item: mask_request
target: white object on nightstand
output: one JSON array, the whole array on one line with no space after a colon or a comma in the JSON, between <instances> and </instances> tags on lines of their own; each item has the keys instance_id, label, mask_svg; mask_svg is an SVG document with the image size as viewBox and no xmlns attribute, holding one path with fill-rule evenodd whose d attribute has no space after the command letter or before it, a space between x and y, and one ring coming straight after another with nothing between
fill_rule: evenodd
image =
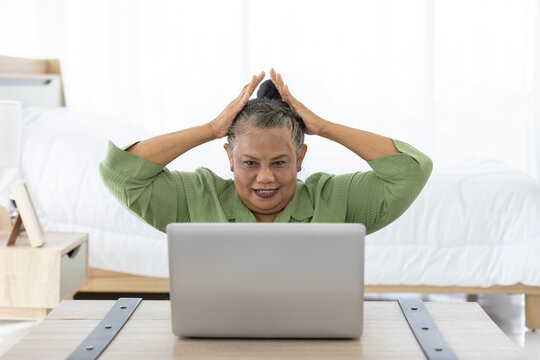
<instances>
[{"instance_id":1,"label":"white object on nightstand","mask_svg":"<svg viewBox=\"0 0 540 360\"><path fill-rule=\"evenodd\" d=\"M0 100L0 168L18 167L20 131L21 103L16 101Z\"/></svg>"},{"instance_id":2,"label":"white object on nightstand","mask_svg":"<svg viewBox=\"0 0 540 360\"><path fill-rule=\"evenodd\" d=\"M21 116L21 103L17 101L12 101L0 100L0 168L4 167L18 167L19 157L20 128ZM29 191L25 181L19 181L12 185L12 189L19 212L11 229L6 246L12 246L15 242L20 231L23 222L30 242L33 247L39 247L43 245L43 230ZM5 209L1 208L0 212L4 213Z\"/></svg>"}]
</instances>

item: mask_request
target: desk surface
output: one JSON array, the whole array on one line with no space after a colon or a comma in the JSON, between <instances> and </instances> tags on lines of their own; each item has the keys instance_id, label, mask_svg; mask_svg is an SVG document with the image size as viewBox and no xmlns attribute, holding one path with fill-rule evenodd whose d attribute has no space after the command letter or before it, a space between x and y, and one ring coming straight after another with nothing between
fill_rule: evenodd
<instances>
[{"instance_id":1,"label":"desk surface","mask_svg":"<svg viewBox=\"0 0 540 360\"><path fill-rule=\"evenodd\" d=\"M316 359L426 359L406 321L397 302L364 302L364 333L360 340L263 340L221 339L181 339L171 334L170 305L168 301L143 301L123 328L99 359L200 358L236 359L243 358ZM8 352L3 359L55 359L66 358L103 318L113 305L114 301L72 301L64 301L25 337ZM491 320L477 303L428 303L425 306L448 343L460 359L509 359L524 358L521 349L510 340Z\"/></svg>"}]
</instances>

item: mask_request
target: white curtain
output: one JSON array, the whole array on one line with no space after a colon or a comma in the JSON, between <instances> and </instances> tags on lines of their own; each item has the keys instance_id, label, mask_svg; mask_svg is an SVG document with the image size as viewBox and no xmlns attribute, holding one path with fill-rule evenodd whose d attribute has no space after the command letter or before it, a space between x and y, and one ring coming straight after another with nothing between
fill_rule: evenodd
<instances>
[{"instance_id":1,"label":"white curtain","mask_svg":"<svg viewBox=\"0 0 540 360\"><path fill-rule=\"evenodd\" d=\"M68 106L74 109L116 116L159 133L204 123L214 118L238 93L251 74L274 67L281 73L295 96L314 111L326 119L403 140L434 156L445 153L479 155L501 160L539 179L540 143L540 0L391 0L351 1L276 0L272 1L238 0L159 1L141 0L0 0L0 55L60 58L64 75ZM350 152L323 139L308 137L313 168L317 168L317 159L339 159L342 163L359 162ZM204 156L222 144L207 144L198 153L204 166Z\"/></svg>"}]
</instances>

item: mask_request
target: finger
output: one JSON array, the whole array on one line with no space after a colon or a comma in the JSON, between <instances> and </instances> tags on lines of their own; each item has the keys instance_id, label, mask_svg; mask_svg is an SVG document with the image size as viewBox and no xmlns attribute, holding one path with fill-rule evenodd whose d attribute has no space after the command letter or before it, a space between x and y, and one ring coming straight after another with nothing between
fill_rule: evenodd
<instances>
[{"instance_id":1,"label":"finger","mask_svg":"<svg viewBox=\"0 0 540 360\"><path fill-rule=\"evenodd\" d=\"M256 75L252 75L252 78L247 89L247 91L252 91L256 86L258 82L258 77Z\"/></svg>"},{"instance_id":2,"label":"finger","mask_svg":"<svg viewBox=\"0 0 540 360\"><path fill-rule=\"evenodd\" d=\"M237 100L240 100L242 107L244 103L247 102L260 82L264 79L265 75L265 71L260 71L262 72L258 75L253 75L251 81L247 84L244 87Z\"/></svg>"},{"instance_id":3,"label":"finger","mask_svg":"<svg viewBox=\"0 0 540 360\"><path fill-rule=\"evenodd\" d=\"M296 97L295 99L294 97L291 93L289 87L288 89L288 85L285 85L285 87L284 91L288 97L296 101Z\"/></svg>"},{"instance_id":4,"label":"finger","mask_svg":"<svg viewBox=\"0 0 540 360\"><path fill-rule=\"evenodd\" d=\"M284 100L287 100L285 90L285 85L282 78L280 73L278 73L276 77L276 80L277 86L281 95Z\"/></svg>"},{"instance_id":5,"label":"finger","mask_svg":"<svg viewBox=\"0 0 540 360\"><path fill-rule=\"evenodd\" d=\"M285 85L283 80L281 76L282 75L278 73L276 78L279 88L280 93L282 97L285 101L289 103L291 99L290 100L291 95L287 85Z\"/></svg>"},{"instance_id":6,"label":"finger","mask_svg":"<svg viewBox=\"0 0 540 360\"><path fill-rule=\"evenodd\" d=\"M265 77L265 73L264 71L260 71L262 72L257 76L254 75L255 81L253 84L253 86L249 88L250 94L250 96L259 84L264 78Z\"/></svg>"},{"instance_id":7,"label":"finger","mask_svg":"<svg viewBox=\"0 0 540 360\"><path fill-rule=\"evenodd\" d=\"M274 69L272 67L270 70L271 80L274 82L276 78L276 73Z\"/></svg>"},{"instance_id":8,"label":"finger","mask_svg":"<svg viewBox=\"0 0 540 360\"><path fill-rule=\"evenodd\" d=\"M274 69L272 67L270 70L271 79L273 83L276 87L281 94L281 92L280 87L278 82L276 73Z\"/></svg>"},{"instance_id":9,"label":"finger","mask_svg":"<svg viewBox=\"0 0 540 360\"><path fill-rule=\"evenodd\" d=\"M293 98L292 97L292 96L288 87L288 85L285 85L284 87L284 91L283 91L285 96Z\"/></svg>"},{"instance_id":10,"label":"finger","mask_svg":"<svg viewBox=\"0 0 540 360\"><path fill-rule=\"evenodd\" d=\"M277 76L278 83L282 89L285 86L283 80L281 76L282 75L278 73Z\"/></svg>"},{"instance_id":11,"label":"finger","mask_svg":"<svg viewBox=\"0 0 540 360\"><path fill-rule=\"evenodd\" d=\"M294 99L290 93L290 92L287 85L285 85L280 73L276 74L275 70L271 67L270 72L270 73L272 81L276 87L282 98L284 100L289 103L290 101Z\"/></svg>"},{"instance_id":12,"label":"finger","mask_svg":"<svg viewBox=\"0 0 540 360\"><path fill-rule=\"evenodd\" d=\"M242 89L239 95L239 97L243 97L242 96L245 92L246 90L250 85L253 80L253 77L250 82L245 85Z\"/></svg>"},{"instance_id":13,"label":"finger","mask_svg":"<svg viewBox=\"0 0 540 360\"><path fill-rule=\"evenodd\" d=\"M239 100L243 102L247 101L246 98L246 95L248 99L249 97L253 91L252 89L256 86L257 80L257 76L253 75L250 82L244 86L244 87L239 95L235 100Z\"/></svg>"},{"instance_id":14,"label":"finger","mask_svg":"<svg viewBox=\"0 0 540 360\"><path fill-rule=\"evenodd\" d=\"M250 86L253 82L253 76L251 80L251 81L243 87L243 88L239 95L229 103L228 108L231 108L242 107L249 97L249 93L248 90Z\"/></svg>"},{"instance_id":15,"label":"finger","mask_svg":"<svg viewBox=\"0 0 540 360\"><path fill-rule=\"evenodd\" d=\"M253 74L252 82L248 85L250 85L246 90L246 98L243 100L247 101L259 84L264 78L265 77L265 73L266 72L262 71L261 72L258 76L254 75Z\"/></svg>"}]
</instances>

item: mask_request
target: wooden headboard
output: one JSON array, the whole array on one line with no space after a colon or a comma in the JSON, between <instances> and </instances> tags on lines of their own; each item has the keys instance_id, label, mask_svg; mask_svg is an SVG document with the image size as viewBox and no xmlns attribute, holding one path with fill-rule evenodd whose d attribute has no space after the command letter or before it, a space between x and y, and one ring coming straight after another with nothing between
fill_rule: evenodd
<instances>
[{"instance_id":1,"label":"wooden headboard","mask_svg":"<svg viewBox=\"0 0 540 360\"><path fill-rule=\"evenodd\" d=\"M23 106L40 106L51 107L66 106L59 60L55 59L33 59L13 57L0 56L0 99L5 100L10 100L21 101Z\"/></svg>"}]
</instances>

